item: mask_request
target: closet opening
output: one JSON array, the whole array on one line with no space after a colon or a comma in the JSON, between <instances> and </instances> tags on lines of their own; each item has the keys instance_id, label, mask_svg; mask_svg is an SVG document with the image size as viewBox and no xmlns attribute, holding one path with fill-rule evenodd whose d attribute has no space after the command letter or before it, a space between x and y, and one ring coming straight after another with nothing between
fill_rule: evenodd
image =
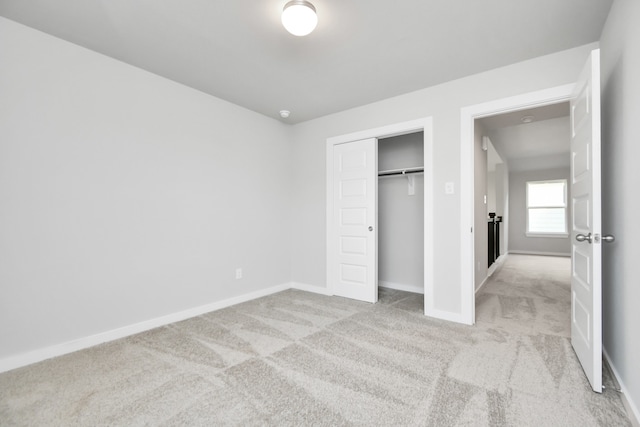
<instances>
[{"instance_id":1,"label":"closet opening","mask_svg":"<svg viewBox=\"0 0 640 427\"><path fill-rule=\"evenodd\" d=\"M448 315L437 309L434 298L433 233L433 126L431 117L419 119L328 138L326 146L327 208L327 288L328 294L373 303L378 301L379 288L388 295L416 292L406 296L412 301L408 309L424 307L424 315L443 318Z\"/></svg>"},{"instance_id":2,"label":"closet opening","mask_svg":"<svg viewBox=\"0 0 640 427\"><path fill-rule=\"evenodd\" d=\"M424 131L378 139L378 241L377 245L378 261L378 286L382 288L424 294L424 205Z\"/></svg>"}]
</instances>

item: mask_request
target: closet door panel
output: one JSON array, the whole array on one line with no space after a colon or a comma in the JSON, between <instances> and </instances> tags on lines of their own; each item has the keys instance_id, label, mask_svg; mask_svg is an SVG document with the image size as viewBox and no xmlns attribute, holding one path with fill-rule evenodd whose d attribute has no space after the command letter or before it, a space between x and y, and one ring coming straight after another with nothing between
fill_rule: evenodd
<instances>
[{"instance_id":1,"label":"closet door panel","mask_svg":"<svg viewBox=\"0 0 640 427\"><path fill-rule=\"evenodd\" d=\"M370 302L377 302L376 231L377 155L377 139L368 139L334 146L334 175L333 179L334 197L334 216L336 227L333 241L334 285L334 294L354 299Z\"/></svg>"}]
</instances>

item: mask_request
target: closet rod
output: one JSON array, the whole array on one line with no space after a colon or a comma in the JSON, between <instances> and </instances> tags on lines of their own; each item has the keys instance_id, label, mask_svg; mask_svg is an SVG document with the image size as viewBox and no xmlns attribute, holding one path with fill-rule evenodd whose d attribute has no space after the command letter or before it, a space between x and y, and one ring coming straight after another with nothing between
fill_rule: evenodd
<instances>
[{"instance_id":1,"label":"closet rod","mask_svg":"<svg viewBox=\"0 0 640 427\"><path fill-rule=\"evenodd\" d=\"M381 171L378 172L378 176L383 176L404 175L419 173L423 173L425 168L421 167L414 167L412 168L396 169Z\"/></svg>"}]
</instances>

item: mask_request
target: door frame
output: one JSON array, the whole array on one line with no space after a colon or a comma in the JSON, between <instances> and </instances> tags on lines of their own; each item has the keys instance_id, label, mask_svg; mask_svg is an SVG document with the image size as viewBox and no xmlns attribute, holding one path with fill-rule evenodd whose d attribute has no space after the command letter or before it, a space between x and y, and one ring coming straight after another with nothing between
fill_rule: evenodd
<instances>
[{"instance_id":1,"label":"door frame","mask_svg":"<svg viewBox=\"0 0 640 427\"><path fill-rule=\"evenodd\" d=\"M424 270L424 307L425 315L430 315L434 312L433 301L434 282L433 277L434 232L433 215L433 120L431 116L426 118L403 122L365 130L328 138L326 142L326 250L327 290L330 295L334 295L334 280L336 272L335 267L332 262L334 245L336 237L335 231L335 222L333 216L334 203L333 184L333 148L337 145L372 138L388 138L422 131L424 140Z\"/></svg>"},{"instance_id":2,"label":"door frame","mask_svg":"<svg viewBox=\"0 0 640 427\"><path fill-rule=\"evenodd\" d=\"M461 279L461 322L470 325L475 324L475 307L474 230L474 180L475 176L474 163L474 123L475 119L568 101L571 99L575 83L564 85L505 98L465 107L461 109L460 170L460 225L461 235L460 239Z\"/></svg>"}]
</instances>

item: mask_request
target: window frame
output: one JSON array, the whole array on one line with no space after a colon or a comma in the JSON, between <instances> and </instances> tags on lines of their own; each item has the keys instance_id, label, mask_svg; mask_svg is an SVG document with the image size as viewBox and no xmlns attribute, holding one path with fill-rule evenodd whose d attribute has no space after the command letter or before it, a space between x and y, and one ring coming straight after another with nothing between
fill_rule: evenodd
<instances>
[{"instance_id":1,"label":"window frame","mask_svg":"<svg viewBox=\"0 0 640 427\"><path fill-rule=\"evenodd\" d=\"M525 235L528 237L562 238L569 238L568 203L568 184L567 179L553 179L551 180L534 180L525 182L525 214L526 218L525 231ZM564 232L534 232L530 231L529 217L530 209L558 209L560 208L564 209ZM564 206L555 205L530 207L529 204L529 188L530 184L551 184L554 183L563 183L563 192Z\"/></svg>"}]
</instances>

